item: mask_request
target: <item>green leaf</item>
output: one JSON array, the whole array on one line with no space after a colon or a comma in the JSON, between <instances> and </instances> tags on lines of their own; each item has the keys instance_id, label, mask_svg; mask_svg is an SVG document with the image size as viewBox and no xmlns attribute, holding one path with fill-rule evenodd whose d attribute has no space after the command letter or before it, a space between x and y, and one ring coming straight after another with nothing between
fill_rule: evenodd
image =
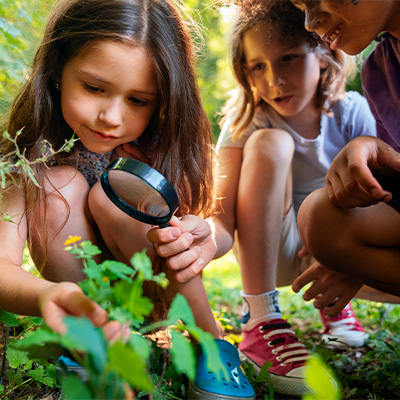
<instances>
[{"instance_id":1,"label":"green leaf","mask_svg":"<svg viewBox=\"0 0 400 400\"><path fill-rule=\"evenodd\" d=\"M134 269L139 272L142 272L146 280L151 280L153 276L153 271L152 264L150 258L146 255L146 251L145 248L142 252L138 252L134 254L130 261Z\"/></svg>"},{"instance_id":2,"label":"green leaf","mask_svg":"<svg viewBox=\"0 0 400 400\"><path fill-rule=\"evenodd\" d=\"M314 356L307 360L306 365L305 380L311 391L311 393L303 396L303 400L318 400L322 399L327 400L337 400L341 399L341 391L340 386L326 366L320 359Z\"/></svg>"},{"instance_id":3,"label":"green leaf","mask_svg":"<svg viewBox=\"0 0 400 400\"><path fill-rule=\"evenodd\" d=\"M219 349L217 344L215 340L212 335L208 332L203 331L200 327L195 326L193 327L186 327L190 335L201 344L203 352L206 358L206 366L208 370L213 371L216 375L218 380L224 377L229 380L229 374L225 366L221 360L219 353Z\"/></svg>"},{"instance_id":4,"label":"green leaf","mask_svg":"<svg viewBox=\"0 0 400 400\"><path fill-rule=\"evenodd\" d=\"M62 378L62 398L66 400L94 400L94 399L88 387L84 384L82 382L80 378L74 375L67 375Z\"/></svg>"},{"instance_id":5,"label":"green leaf","mask_svg":"<svg viewBox=\"0 0 400 400\"><path fill-rule=\"evenodd\" d=\"M182 322L189 327L195 327L196 325L193 313L187 301L183 295L177 294L173 300L170 307L168 314L168 319L171 323L175 323L178 320L184 321Z\"/></svg>"},{"instance_id":6,"label":"green leaf","mask_svg":"<svg viewBox=\"0 0 400 400\"><path fill-rule=\"evenodd\" d=\"M80 243L80 246L84 252L86 256L93 256L101 254L101 250L95 245L94 245L89 241L84 241Z\"/></svg>"},{"instance_id":7,"label":"green leaf","mask_svg":"<svg viewBox=\"0 0 400 400\"><path fill-rule=\"evenodd\" d=\"M171 332L172 342L172 346L170 349L171 354L174 365L177 371L185 374L189 379L193 381L195 377L196 369L196 360L192 344L181 334L173 330Z\"/></svg>"},{"instance_id":8,"label":"green leaf","mask_svg":"<svg viewBox=\"0 0 400 400\"><path fill-rule=\"evenodd\" d=\"M20 325L20 322L17 315L3 310L0 310L0 322L4 323L7 326L11 327L15 327Z\"/></svg>"},{"instance_id":9,"label":"green leaf","mask_svg":"<svg viewBox=\"0 0 400 400\"><path fill-rule=\"evenodd\" d=\"M62 344L67 345L69 350L76 350L86 352L93 356L93 359L99 368L100 369L104 368L107 362L107 352L106 354L107 343L102 330L94 327L92 323L87 318L79 318L71 316L66 316L63 321L67 327L67 333L62 338Z\"/></svg>"},{"instance_id":10,"label":"green leaf","mask_svg":"<svg viewBox=\"0 0 400 400\"><path fill-rule=\"evenodd\" d=\"M111 280L119 279L126 280L132 280L131 276L135 275L134 274L134 270L129 266L123 263L113 260L107 260L102 263L102 269L106 270L107 272L106 276L107 275L110 279Z\"/></svg>"},{"instance_id":11,"label":"green leaf","mask_svg":"<svg viewBox=\"0 0 400 400\"><path fill-rule=\"evenodd\" d=\"M139 280L135 279L133 282L121 281L117 282L114 287L114 292L116 296L121 302L124 307L131 312L132 315L140 321L143 322L145 317L149 316L154 307L153 303L148 298L143 296L143 285Z\"/></svg>"},{"instance_id":12,"label":"green leaf","mask_svg":"<svg viewBox=\"0 0 400 400\"><path fill-rule=\"evenodd\" d=\"M269 369L273 364L271 361L266 360L263 365L260 371L255 380L255 383L261 383L265 381L269 381L268 371Z\"/></svg>"},{"instance_id":13,"label":"green leaf","mask_svg":"<svg viewBox=\"0 0 400 400\"><path fill-rule=\"evenodd\" d=\"M152 389L152 384L146 369L146 365L137 353L119 341L110 346L108 351L109 361L109 368L119 374L124 379L130 383L134 389L140 390L151 391Z\"/></svg>"},{"instance_id":14,"label":"green leaf","mask_svg":"<svg viewBox=\"0 0 400 400\"><path fill-rule=\"evenodd\" d=\"M55 377L48 376L43 366L37 366L36 368L27 372L27 375L31 377L34 381L39 382L49 387L55 387L57 384Z\"/></svg>"},{"instance_id":15,"label":"green leaf","mask_svg":"<svg viewBox=\"0 0 400 400\"><path fill-rule=\"evenodd\" d=\"M151 346L149 342L146 338L139 334L132 333L129 338L129 343L135 353L143 360L148 360L150 356L151 352Z\"/></svg>"},{"instance_id":16,"label":"green leaf","mask_svg":"<svg viewBox=\"0 0 400 400\"><path fill-rule=\"evenodd\" d=\"M27 364L30 360L26 351L19 350L12 347L8 347L6 352L6 356L8 361L11 368L17 368Z\"/></svg>"}]
</instances>

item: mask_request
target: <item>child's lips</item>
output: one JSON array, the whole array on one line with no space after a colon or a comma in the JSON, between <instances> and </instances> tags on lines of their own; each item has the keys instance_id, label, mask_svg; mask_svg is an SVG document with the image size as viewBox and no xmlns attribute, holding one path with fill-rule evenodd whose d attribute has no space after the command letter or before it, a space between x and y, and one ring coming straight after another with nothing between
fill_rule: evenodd
<instances>
[{"instance_id":1,"label":"child's lips","mask_svg":"<svg viewBox=\"0 0 400 400\"><path fill-rule=\"evenodd\" d=\"M278 97L274 98L274 102L275 104L280 106L285 105L292 99L293 95L285 95L287 96Z\"/></svg>"},{"instance_id":2,"label":"child's lips","mask_svg":"<svg viewBox=\"0 0 400 400\"><path fill-rule=\"evenodd\" d=\"M102 132L94 130L89 128L94 135L99 139L103 140L108 141L115 139L116 139L116 137L111 135L108 135Z\"/></svg>"}]
</instances>

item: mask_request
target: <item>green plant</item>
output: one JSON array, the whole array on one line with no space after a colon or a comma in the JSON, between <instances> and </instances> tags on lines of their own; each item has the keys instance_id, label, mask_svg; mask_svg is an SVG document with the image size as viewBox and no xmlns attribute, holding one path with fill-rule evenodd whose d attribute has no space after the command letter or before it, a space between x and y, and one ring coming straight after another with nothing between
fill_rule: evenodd
<instances>
[{"instance_id":1,"label":"green plant","mask_svg":"<svg viewBox=\"0 0 400 400\"><path fill-rule=\"evenodd\" d=\"M67 249L77 257L82 259L87 277L80 285L85 293L105 308L111 318L131 327L133 331L127 342L119 341L109 344L105 339L102 330L94 327L89 320L70 316L65 318L68 333L61 335L52 331L45 325L24 334L24 338L10 343L10 348L18 350L22 357L33 360L55 358L59 355L61 349L68 351L78 363L87 370L89 377L88 382L81 382L79 377L68 374L61 376L61 385L65 399L112 399L129 398L133 390L141 395L148 394L156 396L169 391L170 384L167 377L184 373L189 380L194 380L196 360L193 345L183 333L187 332L189 336L201 345L208 359L208 368L219 376L223 376L226 372L218 356L218 350L212 336L197 327L191 310L183 296L177 294L169 309L167 320L149 324L148 318L153 308L153 303L143 295L143 284L147 281L152 281L164 287L168 284L164 274L154 275L150 259L146 256L145 252L137 253L132 257L131 267L115 261L106 261L97 265L92 257L99 254L99 249L89 242L85 241L77 245L78 236L67 241ZM172 344L170 350L171 360L164 363L165 369L155 374L149 359L162 354L150 335L155 329L169 328ZM19 377L31 365L25 362L23 370L18 370L14 373ZM185 396L183 384L179 388L173 387L180 392L174 394Z\"/></svg>"}]
</instances>

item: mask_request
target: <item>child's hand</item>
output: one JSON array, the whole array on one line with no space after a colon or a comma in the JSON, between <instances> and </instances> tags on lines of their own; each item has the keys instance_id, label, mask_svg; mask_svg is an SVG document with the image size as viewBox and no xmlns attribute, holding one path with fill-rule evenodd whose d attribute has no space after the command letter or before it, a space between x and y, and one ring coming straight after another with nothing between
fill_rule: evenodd
<instances>
[{"instance_id":1,"label":"child's hand","mask_svg":"<svg viewBox=\"0 0 400 400\"><path fill-rule=\"evenodd\" d=\"M400 153L398 153L390 146L378 138L367 136L361 136L354 139L345 146L339 153L334 160L326 176L326 184L329 197L333 204L341 208L364 207L383 201L387 202L391 200L391 194L387 191L383 190L381 186L372 174L371 169L378 169L384 167L390 167L400 172Z\"/></svg>"},{"instance_id":2,"label":"child's hand","mask_svg":"<svg viewBox=\"0 0 400 400\"><path fill-rule=\"evenodd\" d=\"M160 229L158 227L150 229L147 235L148 240L156 245L155 247L159 256L167 259L167 266L171 269L177 272L175 276L176 280L181 283L187 282L195 276L214 258L216 251L216 244L214 239L214 235L208 222L202 218L192 215L188 215L179 219L173 216L169 223L172 227Z\"/></svg>"},{"instance_id":3,"label":"child's hand","mask_svg":"<svg viewBox=\"0 0 400 400\"><path fill-rule=\"evenodd\" d=\"M293 291L297 293L307 284L312 282L311 286L307 289L303 295L304 300L308 301L314 299L314 307L323 310L327 316L334 316L338 314L356 294L362 286L362 282L347 275L342 273L330 270L319 263L315 262L293 282L292 287Z\"/></svg>"},{"instance_id":4,"label":"child's hand","mask_svg":"<svg viewBox=\"0 0 400 400\"><path fill-rule=\"evenodd\" d=\"M126 338L126 327L122 327L118 322L114 321L107 322L107 313L103 308L84 294L79 286L71 282L63 282L50 285L40 296L39 301L39 305L43 319L53 330L62 334L66 332L66 327L62 321L63 318L69 315L86 317L97 327L103 327L106 339L112 342L122 337Z\"/></svg>"},{"instance_id":5,"label":"child's hand","mask_svg":"<svg viewBox=\"0 0 400 400\"><path fill-rule=\"evenodd\" d=\"M118 146L113 152L112 156L112 160L117 157L126 158L132 158L147 164L150 164L148 157L136 146L133 144L129 143L125 143L125 144Z\"/></svg>"}]
</instances>

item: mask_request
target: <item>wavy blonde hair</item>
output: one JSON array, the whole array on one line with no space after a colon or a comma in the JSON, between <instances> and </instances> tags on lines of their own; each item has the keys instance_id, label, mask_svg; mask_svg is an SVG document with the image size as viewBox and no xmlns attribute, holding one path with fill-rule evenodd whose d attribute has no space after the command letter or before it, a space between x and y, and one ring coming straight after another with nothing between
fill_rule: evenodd
<instances>
[{"instance_id":1,"label":"wavy blonde hair","mask_svg":"<svg viewBox=\"0 0 400 400\"><path fill-rule=\"evenodd\" d=\"M257 0L248 2L240 2L230 41L230 56L235 78L239 85L236 89L231 92L231 96L222 110L223 117L220 122L221 128L227 119L232 121L231 132L234 140L240 138L253 119L257 105L264 101L259 97L255 88L251 86L247 74L243 43L243 39L246 32L263 21L267 21L269 25L270 41L276 32L283 32L282 40L289 41L298 41L301 37L308 44L310 51L316 52L321 59L327 62L328 67L321 71L321 76L318 87L316 107L323 113L330 114L332 106L340 99L344 97L346 83L349 77L355 73L355 60L340 50L333 51L327 48L321 40L315 33L307 31L304 26L304 14L292 4L290 0L272 0L268 2L263 1L256 7Z\"/></svg>"}]
</instances>

